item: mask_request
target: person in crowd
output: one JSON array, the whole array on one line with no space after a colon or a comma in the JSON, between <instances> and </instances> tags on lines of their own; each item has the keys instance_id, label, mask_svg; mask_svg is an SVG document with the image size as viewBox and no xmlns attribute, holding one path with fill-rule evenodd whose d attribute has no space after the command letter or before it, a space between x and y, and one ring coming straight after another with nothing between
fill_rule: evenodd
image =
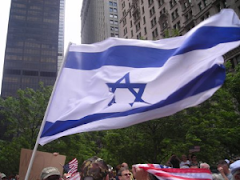
<instances>
[{"instance_id":1,"label":"person in crowd","mask_svg":"<svg viewBox=\"0 0 240 180\"><path fill-rule=\"evenodd\" d=\"M61 180L61 175L59 171L56 167L47 167L43 169L41 173L41 180Z\"/></svg>"},{"instance_id":2,"label":"person in crowd","mask_svg":"<svg viewBox=\"0 0 240 180\"><path fill-rule=\"evenodd\" d=\"M119 171L118 172L118 176L119 180L131 180L132 173L130 172L128 167L121 167Z\"/></svg>"},{"instance_id":3,"label":"person in crowd","mask_svg":"<svg viewBox=\"0 0 240 180\"><path fill-rule=\"evenodd\" d=\"M180 168L189 168L190 166L190 161L188 160L186 155L184 153L182 156L182 161L180 163Z\"/></svg>"},{"instance_id":4,"label":"person in crowd","mask_svg":"<svg viewBox=\"0 0 240 180\"><path fill-rule=\"evenodd\" d=\"M194 154L191 155L190 165L191 167L194 166L198 166L199 168L199 162L197 160L197 156Z\"/></svg>"},{"instance_id":5,"label":"person in crowd","mask_svg":"<svg viewBox=\"0 0 240 180\"><path fill-rule=\"evenodd\" d=\"M200 163L200 168L206 169L210 169L210 165L206 163Z\"/></svg>"},{"instance_id":6,"label":"person in crowd","mask_svg":"<svg viewBox=\"0 0 240 180\"><path fill-rule=\"evenodd\" d=\"M121 167L124 167L129 168L128 164L125 162L124 161L121 165Z\"/></svg>"},{"instance_id":7,"label":"person in crowd","mask_svg":"<svg viewBox=\"0 0 240 180\"><path fill-rule=\"evenodd\" d=\"M232 178L232 173L230 171L228 163L224 160L220 160L218 163L218 170L220 174L220 178L224 180L231 180Z\"/></svg>"},{"instance_id":8,"label":"person in crowd","mask_svg":"<svg viewBox=\"0 0 240 180\"><path fill-rule=\"evenodd\" d=\"M15 179L18 180L20 179L19 174L16 174Z\"/></svg>"},{"instance_id":9,"label":"person in crowd","mask_svg":"<svg viewBox=\"0 0 240 180\"><path fill-rule=\"evenodd\" d=\"M230 165L230 169L231 173L233 176L232 180L240 180L240 160L238 160L234 162Z\"/></svg>"},{"instance_id":10,"label":"person in crowd","mask_svg":"<svg viewBox=\"0 0 240 180\"><path fill-rule=\"evenodd\" d=\"M174 154L172 154L172 155L167 162L167 166L170 166L174 168L180 168L180 164L181 160Z\"/></svg>"},{"instance_id":11,"label":"person in crowd","mask_svg":"<svg viewBox=\"0 0 240 180\"><path fill-rule=\"evenodd\" d=\"M109 180L109 174L108 167L106 163L104 160L98 157L94 156L84 161L80 168L80 172L81 180Z\"/></svg>"},{"instance_id":12,"label":"person in crowd","mask_svg":"<svg viewBox=\"0 0 240 180\"><path fill-rule=\"evenodd\" d=\"M1 179L3 180L7 180L7 178L6 174L2 173L1 174Z\"/></svg>"}]
</instances>

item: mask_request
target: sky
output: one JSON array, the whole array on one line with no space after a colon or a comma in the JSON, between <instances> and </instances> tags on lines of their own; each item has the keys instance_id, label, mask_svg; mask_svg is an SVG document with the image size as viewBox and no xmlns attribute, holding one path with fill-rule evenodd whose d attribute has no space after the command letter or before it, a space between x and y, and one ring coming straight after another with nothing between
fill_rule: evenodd
<instances>
[{"instance_id":1,"label":"sky","mask_svg":"<svg viewBox=\"0 0 240 180\"><path fill-rule=\"evenodd\" d=\"M81 22L80 15L82 3L82 0L65 0L65 31L64 42L64 46L65 52L69 42L80 44L81 41L80 36L80 26ZM8 26L9 13L10 9L10 4L11 0L5 0L1 2L0 11L0 22L1 26L0 31L0 90L1 88L2 76L3 68L4 56L5 52L6 38Z\"/></svg>"}]
</instances>

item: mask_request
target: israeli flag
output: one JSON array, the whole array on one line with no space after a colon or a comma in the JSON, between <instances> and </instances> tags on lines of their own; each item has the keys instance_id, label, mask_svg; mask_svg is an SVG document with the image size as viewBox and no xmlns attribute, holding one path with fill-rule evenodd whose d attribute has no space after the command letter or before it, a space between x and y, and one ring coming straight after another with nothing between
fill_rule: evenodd
<instances>
[{"instance_id":1,"label":"israeli flag","mask_svg":"<svg viewBox=\"0 0 240 180\"><path fill-rule=\"evenodd\" d=\"M122 128L146 121L171 115L186 108L198 105L212 96L215 91L223 84L225 78L225 74L223 55L240 44L240 22L233 10L223 10L218 14L208 19L192 29L186 35L173 38L163 39L156 41L110 38L102 42L89 45L71 45L60 73L50 100L43 124L41 135L39 139L39 144L43 145L58 138L72 134L84 132L105 130Z\"/></svg>"}]
</instances>

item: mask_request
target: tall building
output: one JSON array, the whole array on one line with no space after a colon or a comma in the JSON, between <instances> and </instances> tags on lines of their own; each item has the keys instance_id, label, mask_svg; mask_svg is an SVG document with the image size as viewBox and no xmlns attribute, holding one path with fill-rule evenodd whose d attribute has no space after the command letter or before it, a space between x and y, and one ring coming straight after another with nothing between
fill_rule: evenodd
<instances>
[{"instance_id":1,"label":"tall building","mask_svg":"<svg viewBox=\"0 0 240 180\"><path fill-rule=\"evenodd\" d=\"M101 41L106 39L109 37L118 37L119 35L118 11L118 1L116 0L83 0L82 8L81 13L81 40L82 44L89 44Z\"/></svg>"},{"instance_id":2,"label":"tall building","mask_svg":"<svg viewBox=\"0 0 240 180\"><path fill-rule=\"evenodd\" d=\"M240 18L240 0L119 0L119 36L122 38L141 39L156 40L161 39L166 37L170 37L178 35L182 35L189 31L192 28L207 18L217 13L224 8L232 8L238 15ZM240 63L240 46L225 55L225 59L231 60L233 64Z\"/></svg>"},{"instance_id":3,"label":"tall building","mask_svg":"<svg viewBox=\"0 0 240 180\"><path fill-rule=\"evenodd\" d=\"M39 82L43 82L46 85L54 85L57 74L58 66L58 62L63 58L63 32L64 0L53 0L49 1L43 0L12 0L11 4L9 21L5 54L2 85L1 97L16 96L17 89L24 89L27 87L35 89L39 88Z\"/></svg>"}]
</instances>

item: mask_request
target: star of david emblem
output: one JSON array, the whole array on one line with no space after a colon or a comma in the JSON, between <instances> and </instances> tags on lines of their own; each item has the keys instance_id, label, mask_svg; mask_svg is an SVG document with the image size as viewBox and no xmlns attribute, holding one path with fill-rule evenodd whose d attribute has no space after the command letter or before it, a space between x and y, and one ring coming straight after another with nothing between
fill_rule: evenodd
<instances>
[{"instance_id":1,"label":"star of david emblem","mask_svg":"<svg viewBox=\"0 0 240 180\"><path fill-rule=\"evenodd\" d=\"M129 90L135 97L134 101L131 103L129 103L131 107L136 102L141 102L149 104L143 100L142 101L142 96L145 89L146 84L138 83L130 83L129 73L128 73L121 78L115 83L106 83L109 88L109 91L114 94L117 89L119 88L123 89L124 88ZM108 105L109 106L110 106L115 103L116 103L115 96L115 94L113 98Z\"/></svg>"}]
</instances>

